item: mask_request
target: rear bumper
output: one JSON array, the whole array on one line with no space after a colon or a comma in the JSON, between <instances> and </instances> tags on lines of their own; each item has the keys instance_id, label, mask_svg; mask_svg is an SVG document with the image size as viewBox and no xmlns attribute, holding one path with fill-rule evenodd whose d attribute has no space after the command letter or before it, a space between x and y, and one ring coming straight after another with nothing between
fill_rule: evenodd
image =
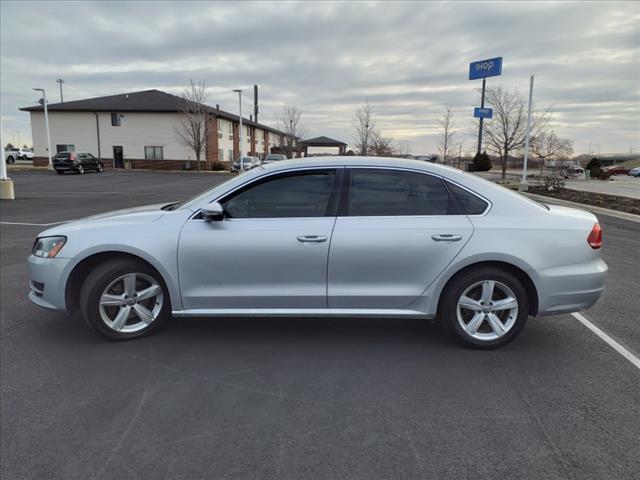
<instances>
[{"instance_id":1,"label":"rear bumper","mask_svg":"<svg viewBox=\"0 0 640 480\"><path fill-rule=\"evenodd\" d=\"M539 291L539 302L538 315L541 316L572 312L588 309L596 303L604 291L606 275L608 268L607 264L600 258L586 263L554 267L538 270L539 282L542 287Z\"/></svg>"}]
</instances>

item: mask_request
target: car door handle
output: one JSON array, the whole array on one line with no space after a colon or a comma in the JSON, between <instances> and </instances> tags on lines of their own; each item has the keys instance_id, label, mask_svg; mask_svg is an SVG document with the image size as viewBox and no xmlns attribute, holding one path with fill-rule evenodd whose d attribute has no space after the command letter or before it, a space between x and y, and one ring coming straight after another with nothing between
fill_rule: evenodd
<instances>
[{"instance_id":1,"label":"car door handle","mask_svg":"<svg viewBox=\"0 0 640 480\"><path fill-rule=\"evenodd\" d=\"M304 243L321 243L326 241L327 240L327 236L321 235L302 235L297 237L297 241Z\"/></svg>"},{"instance_id":2,"label":"car door handle","mask_svg":"<svg viewBox=\"0 0 640 480\"><path fill-rule=\"evenodd\" d=\"M436 235L432 235L431 237L434 241L441 242L445 241L446 242L450 242L459 241L462 239L462 235L456 234L440 234Z\"/></svg>"}]
</instances>

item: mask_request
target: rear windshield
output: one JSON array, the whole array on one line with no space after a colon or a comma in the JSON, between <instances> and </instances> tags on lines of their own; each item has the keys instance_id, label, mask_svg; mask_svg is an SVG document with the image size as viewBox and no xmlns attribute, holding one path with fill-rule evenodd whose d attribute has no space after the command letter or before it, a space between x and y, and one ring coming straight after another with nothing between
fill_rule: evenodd
<instances>
[{"instance_id":1,"label":"rear windshield","mask_svg":"<svg viewBox=\"0 0 640 480\"><path fill-rule=\"evenodd\" d=\"M64 159L68 158L70 154L69 152L60 152L55 155L55 158Z\"/></svg>"}]
</instances>

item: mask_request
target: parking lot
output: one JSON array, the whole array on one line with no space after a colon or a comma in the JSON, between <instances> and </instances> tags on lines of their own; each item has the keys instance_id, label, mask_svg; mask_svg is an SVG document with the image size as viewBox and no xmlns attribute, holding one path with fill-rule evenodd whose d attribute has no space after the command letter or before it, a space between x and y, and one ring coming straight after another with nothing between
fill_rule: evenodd
<instances>
[{"instance_id":1,"label":"parking lot","mask_svg":"<svg viewBox=\"0 0 640 480\"><path fill-rule=\"evenodd\" d=\"M76 479L137 478L333 479L434 478L573 478L577 479L634 478L640 470L637 435L640 428L640 369L570 314L530 320L519 338L498 351L472 351L452 343L437 324L415 320L353 319L175 319L155 336L118 344L100 339L78 321L37 307L28 300L26 261L36 234L51 224L120 208L184 199L228 178L225 174L126 172L59 176L52 172L13 172L17 200L1 202L1 417L2 477L8 479L55 478ZM610 268L605 295L584 317L637 357L640 353L640 223L599 214L604 233L604 257Z\"/></svg>"}]
</instances>

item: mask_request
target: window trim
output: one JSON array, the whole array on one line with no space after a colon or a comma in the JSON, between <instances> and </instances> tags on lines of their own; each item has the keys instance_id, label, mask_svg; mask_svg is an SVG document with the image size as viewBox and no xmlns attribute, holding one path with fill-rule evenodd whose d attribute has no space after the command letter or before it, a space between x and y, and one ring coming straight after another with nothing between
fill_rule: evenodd
<instances>
[{"instance_id":1,"label":"window trim","mask_svg":"<svg viewBox=\"0 0 640 480\"><path fill-rule=\"evenodd\" d=\"M461 216L472 217L481 217L486 215L493 206L492 202L483 196L464 186L446 177L433 172L428 172L423 170L391 166L377 166L358 165L356 166L345 166L346 171L343 180L343 189L341 195L337 216L348 218L413 218L424 218L457 217ZM351 171L355 169L376 170L390 170L394 171L416 173L430 176L439 179L444 183L444 187L452 200L457 206L458 204L451 192L447 187L445 183L449 182L463 189L486 202L487 207L481 214L471 214L461 213L442 215L389 215L357 216L348 214L348 205L351 187Z\"/></svg>"}]
</instances>

